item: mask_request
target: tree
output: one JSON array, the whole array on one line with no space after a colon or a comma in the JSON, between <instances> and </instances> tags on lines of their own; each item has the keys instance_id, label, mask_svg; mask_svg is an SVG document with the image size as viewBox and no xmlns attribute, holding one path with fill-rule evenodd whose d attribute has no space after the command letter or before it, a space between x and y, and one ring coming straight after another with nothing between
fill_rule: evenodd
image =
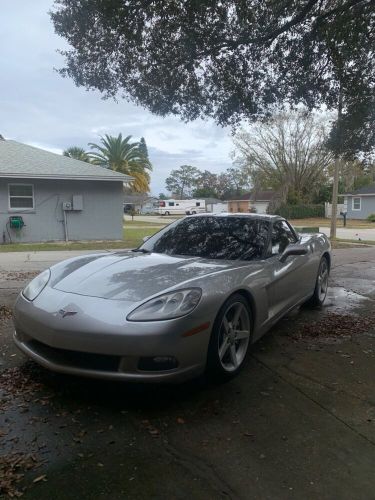
<instances>
[{"instance_id":1,"label":"tree","mask_svg":"<svg viewBox=\"0 0 375 500\"><path fill-rule=\"evenodd\" d=\"M171 171L170 176L167 177L166 182L166 187L168 191L179 197L179 199L183 199L190 196L193 188L195 187L200 171L195 167L188 165L183 165L177 169Z\"/></svg>"},{"instance_id":2,"label":"tree","mask_svg":"<svg viewBox=\"0 0 375 500\"><path fill-rule=\"evenodd\" d=\"M210 115L221 123L229 123L247 116L261 116L287 96L313 106L322 102L336 109L338 101L338 68L345 77L344 93L347 103L356 96L358 85L367 89L373 76L372 45L374 38L373 0L281 0L212 2L212 0L151 2L147 0L112 1L92 0L58 0L51 15L56 32L67 40L72 49L65 51L66 67L61 70L62 74L73 78L77 85L98 89L109 97L121 93L142 104L157 114L178 114L187 119Z\"/></svg>"},{"instance_id":3,"label":"tree","mask_svg":"<svg viewBox=\"0 0 375 500\"><path fill-rule=\"evenodd\" d=\"M93 0L57 0L52 17L56 32L67 40L71 49L64 52L66 64L61 73L72 78L77 85L99 90L107 96L123 95L160 115L175 114L188 121L201 116L212 116L219 124L237 124L244 118L255 120L269 115L274 106L285 102L305 104L310 109L324 105L338 112L332 128L331 145L337 159L335 163L331 235L335 236L338 175L340 159L348 152L355 153L373 148L375 143L374 110L375 60L374 54L375 32L374 0L232 0L217 2L210 0L191 1L183 0L158 2L146 0L113 1Z\"/></svg>"},{"instance_id":4,"label":"tree","mask_svg":"<svg viewBox=\"0 0 375 500\"><path fill-rule=\"evenodd\" d=\"M159 198L160 200L164 200L168 199L168 196L164 193L159 193Z\"/></svg>"},{"instance_id":5,"label":"tree","mask_svg":"<svg viewBox=\"0 0 375 500\"><path fill-rule=\"evenodd\" d=\"M280 194L282 201L305 202L310 201L313 194L318 191L321 185L327 179L327 170L333 159L333 154L328 151L325 145L327 137L326 127L318 117L301 110L294 113L279 113L267 121L254 126L249 130L242 129L235 135L234 142L236 150L236 160L238 164L252 179L252 184L257 188L272 188Z\"/></svg>"},{"instance_id":6,"label":"tree","mask_svg":"<svg viewBox=\"0 0 375 500\"><path fill-rule=\"evenodd\" d=\"M63 151L63 155L74 159L86 162L90 162L90 159L88 155L83 148L74 146L70 147Z\"/></svg>"},{"instance_id":7,"label":"tree","mask_svg":"<svg viewBox=\"0 0 375 500\"><path fill-rule=\"evenodd\" d=\"M145 140L144 137L141 137L139 144L139 149L141 153L142 153L144 157L148 159L149 157L147 145Z\"/></svg>"},{"instance_id":8,"label":"tree","mask_svg":"<svg viewBox=\"0 0 375 500\"><path fill-rule=\"evenodd\" d=\"M217 198L218 196L217 187L218 177L215 173L211 173L209 170L200 171L200 172L196 181L196 186L192 194L194 198Z\"/></svg>"},{"instance_id":9,"label":"tree","mask_svg":"<svg viewBox=\"0 0 375 500\"><path fill-rule=\"evenodd\" d=\"M100 138L100 144L88 143L93 151L88 154L93 163L125 174L134 177L134 181L130 183L133 191L138 192L145 193L149 191L150 176L148 172L152 170L152 165L141 149L139 142L130 142L131 136L123 138L121 132L117 137L106 135Z\"/></svg>"}]
</instances>

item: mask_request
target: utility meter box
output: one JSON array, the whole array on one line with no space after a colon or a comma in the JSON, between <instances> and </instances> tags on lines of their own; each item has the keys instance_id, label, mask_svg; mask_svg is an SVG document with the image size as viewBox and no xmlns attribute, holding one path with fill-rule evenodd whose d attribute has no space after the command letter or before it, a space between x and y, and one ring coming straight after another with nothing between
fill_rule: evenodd
<instances>
[{"instance_id":1,"label":"utility meter box","mask_svg":"<svg viewBox=\"0 0 375 500\"><path fill-rule=\"evenodd\" d=\"M63 202L62 205L62 207L64 211L68 211L72 210L72 203L70 202Z\"/></svg>"},{"instance_id":2,"label":"utility meter box","mask_svg":"<svg viewBox=\"0 0 375 500\"><path fill-rule=\"evenodd\" d=\"M83 196L81 195L73 195L73 210L78 211L82 211L83 209Z\"/></svg>"}]
</instances>

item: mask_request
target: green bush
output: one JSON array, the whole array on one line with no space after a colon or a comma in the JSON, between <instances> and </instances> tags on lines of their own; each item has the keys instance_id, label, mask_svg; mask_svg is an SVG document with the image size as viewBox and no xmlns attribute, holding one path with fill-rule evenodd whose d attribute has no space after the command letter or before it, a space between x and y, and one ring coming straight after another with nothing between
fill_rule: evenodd
<instances>
[{"instance_id":1,"label":"green bush","mask_svg":"<svg viewBox=\"0 0 375 500\"><path fill-rule=\"evenodd\" d=\"M318 218L325 217L325 210L324 205L282 205L276 210L276 214L281 216L287 219L295 219L314 218Z\"/></svg>"},{"instance_id":2,"label":"green bush","mask_svg":"<svg viewBox=\"0 0 375 500\"><path fill-rule=\"evenodd\" d=\"M373 214L370 214L367 218L368 221L371 222L375 222L375 213L371 213Z\"/></svg>"}]
</instances>

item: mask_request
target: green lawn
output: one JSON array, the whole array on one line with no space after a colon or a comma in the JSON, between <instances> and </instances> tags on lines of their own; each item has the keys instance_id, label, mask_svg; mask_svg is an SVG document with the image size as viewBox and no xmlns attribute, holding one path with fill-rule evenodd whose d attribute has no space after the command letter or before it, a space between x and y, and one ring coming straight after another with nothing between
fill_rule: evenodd
<instances>
[{"instance_id":1,"label":"green lawn","mask_svg":"<svg viewBox=\"0 0 375 500\"><path fill-rule=\"evenodd\" d=\"M162 222L152 221L137 220L137 219L135 216L134 220L124 220L124 227L141 226L147 226L151 227L158 226L166 226Z\"/></svg>"},{"instance_id":2,"label":"green lawn","mask_svg":"<svg viewBox=\"0 0 375 500\"><path fill-rule=\"evenodd\" d=\"M123 234L123 241L100 241L78 242L71 242L67 243L63 242L29 243L16 243L0 245L0 252L6 252L23 251L27 252L40 251L69 250L91 250L133 248L138 246L142 243L142 239L146 236L152 235L159 230L159 227L142 228L130 227L125 227Z\"/></svg>"},{"instance_id":3,"label":"green lawn","mask_svg":"<svg viewBox=\"0 0 375 500\"><path fill-rule=\"evenodd\" d=\"M150 228L129 227L127 224L124 229L122 241L100 241L78 242L71 242L67 243L63 242L39 243L17 243L0 245L0 252L5 252L24 251L26 252L56 250L90 250L113 249L134 248L140 245L145 236L150 236L160 230L160 226L150 224ZM364 241L352 240L338 239L332 242L334 248L343 247L344 245L349 247L351 242L358 245L375 245L375 241Z\"/></svg>"}]
</instances>

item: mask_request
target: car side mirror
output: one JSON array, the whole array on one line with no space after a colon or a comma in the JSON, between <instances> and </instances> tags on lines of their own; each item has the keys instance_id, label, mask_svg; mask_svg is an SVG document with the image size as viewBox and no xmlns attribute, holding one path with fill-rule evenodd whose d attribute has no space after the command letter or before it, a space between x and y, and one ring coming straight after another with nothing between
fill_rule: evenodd
<instances>
[{"instance_id":1,"label":"car side mirror","mask_svg":"<svg viewBox=\"0 0 375 500\"><path fill-rule=\"evenodd\" d=\"M291 244L290 246L289 244L281 255L279 259L280 262L284 263L290 255L291 256L307 255L308 251L305 247L301 247L300 245L295 245Z\"/></svg>"},{"instance_id":2,"label":"car side mirror","mask_svg":"<svg viewBox=\"0 0 375 500\"><path fill-rule=\"evenodd\" d=\"M151 236L146 236L144 237L143 237L142 241L143 239L143 243L144 243L148 240L149 240Z\"/></svg>"}]
</instances>

